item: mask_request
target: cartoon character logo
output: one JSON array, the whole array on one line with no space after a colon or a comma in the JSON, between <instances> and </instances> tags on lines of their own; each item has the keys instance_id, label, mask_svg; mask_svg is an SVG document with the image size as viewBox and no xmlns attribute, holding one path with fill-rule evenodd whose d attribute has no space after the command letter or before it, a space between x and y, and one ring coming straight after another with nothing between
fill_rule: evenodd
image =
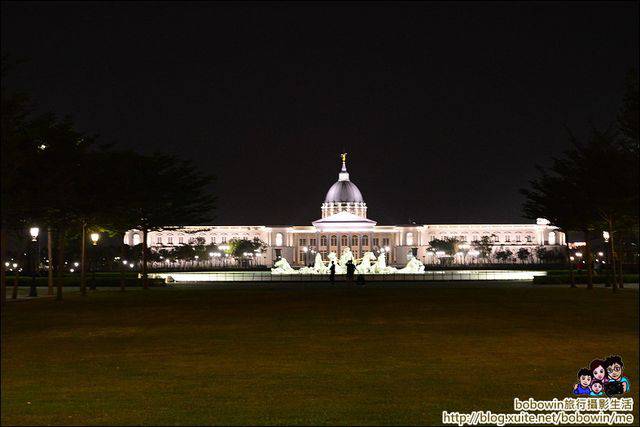
<instances>
[{"instance_id":1,"label":"cartoon character logo","mask_svg":"<svg viewBox=\"0 0 640 427\"><path fill-rule=\"evenodd\" d=\"M612 396L627 393L630 388L630 381L624 374L624 364L621 357L617 355L612 355L604 359L595 359L591 361L588 368L581 368L577 374L577 382L573 387L573 395L602 396Z\"/></svg>"}]
</instances>

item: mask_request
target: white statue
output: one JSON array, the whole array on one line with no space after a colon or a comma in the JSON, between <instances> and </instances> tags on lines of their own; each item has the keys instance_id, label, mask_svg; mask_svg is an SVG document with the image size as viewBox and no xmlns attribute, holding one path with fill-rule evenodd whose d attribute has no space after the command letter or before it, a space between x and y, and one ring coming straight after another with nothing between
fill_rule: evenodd
<instances>
[{"instance_id":1,"label":"white statue","mask_svg":"<svg viewBox=\"0 0 640 427\"><path fill-rule=\"evenodd\" d=\"M386 261L385 254L381 253L378 258L376 262L372 267L372 272L376 274L390 274L395 272L397 270L393 267L392 267L386 265Z\"/></svg>"},{"instance_id":2,"label":"white statue","mask_svg":"<svg viewBox=\"0 0 640 427\"><path fill-rule=\"evenodd\" d=\"M345 274L346 272L346 267L342 267L339 263L336 255L335 252L330 252L327 257L329 261L328 264L328 268L331 268L330 267L333 262L335 265L335 274Z\"/></svg>"},{"instance_id":3,"label":"white statue","mask_svg":"<svg viewBox=\"0 0 640 427\"><path fill-rule=\"evenodd\" d=\"M421 261L414 257L412 253L408 253L407 257L409 260L404 268L398 270L398 273L419 274L424 273L425 268L423 263Z\"/></svg>"},{"instance_id":4,"label":"white statue","mask_svg":"<svg viewBox=\"0 0 640 427\"><path fill-rule=\"evenodd\" d=\"M299 272L292 268L288 262L285 258L281 258L274 263L274 268L271 269L272 274L296 274Z\"/></svg>"},{"instance_id":5,"label":"white statue","mask_svg":"<svg viewBox=\"0 0 640 427\"><path fill-rule=\"evenodd\" d=\"M345 271L346 273L346 265L349 260L353 261L354 259L353 254L350 248L346 246L343 250L342 254L340 257L339 264Z\"/></svg>"},{"instance_id":6,"label":"white statue","mask_svg":"<svg viewBox=\"0 0 640 427\"><path fill-rule=\"evenodd\" d=\"M328 274L329 270L327 266L325 266L320 253L316 253L314 265L313 269L316 273L317 274Z\"/></svg>"},{"instance_id":7,"label":"white statue","mask_svg":"<svg viewBox=\"0 0 640 427\"><path fill-rule=\"evenodd\" d=\"M368 251L366 251L361 260L360 264L357 265L356 270L358 273L362 274L366 274L370 273L372 269L372 265L371 263L374 259L375 261L375 256L372 252Z\"/></svg>"}]
</instances>

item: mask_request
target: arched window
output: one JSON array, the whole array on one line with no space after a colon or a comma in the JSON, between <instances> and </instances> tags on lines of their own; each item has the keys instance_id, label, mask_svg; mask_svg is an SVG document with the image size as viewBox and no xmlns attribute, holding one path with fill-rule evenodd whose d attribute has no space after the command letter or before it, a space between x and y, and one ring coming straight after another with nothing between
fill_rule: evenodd
<instances>
[{"instance_id":1,"label":"arched window","mask_svg":"<svg viewBox=\"0 0 640 427\"><path fill-rule=\"evenodd\" d=\"M173 237L172 235L168 235L167 238L167 243L171 245L173 244Z\"/></svg>"},{"instance_id":2,"label":"arched window","mask_svg":"<svg viewBox=\"0 0 640 427\"><path fill-rule=\"evenodd\" d=\"M358 237L357 235L353 235L351 241L351 245L354 246L358 246Z\"/></svg>"},{"instance_id":3,"label":"arched window","mask_svg":"<svg viewBox=\"0 0 640 427\"><path fill-rule=\"evenodd\" d=\"M548 241L549 245L555 245L556 243L556 236L555 232L550 232L548 237Z\"/></svg>"},{"instance_id":4,"label":"arched window","mask_svg":"<svg viewBox=\"0 0 640 427\"><path fill-rule=\"evenodd\" d=\"M323 235L321 237L321 246L322 246L326 247L327 245L327 236Z\"/></svg>"},{"instance_id":5,"label":"arched window","mask_svg":"<svg viewBox=\"0 0 640 427\"><path fill-rule=\"evenodd\" d=\"M531 235L527 235L526 238L527 243L531 243L532 241L532 237Z\"/></svg>"},{"instance_id":6,"label":"arched window","mask_svg":"<svg viewBox=\"0 0 640 427\"><path fill-rule=\"evenodd\" d=\"M336 235L332 235L330 239L331 245L332 246L337 246L337 237Z\"/></svg>"},{"instance_id":7,"label":"arched window","mask_svg":"<svg viewBox=\"0 0 640 427\"><path fill-rule=\"evenodd\" d=\"M500 241L500 239L498 235L493 235L493 242L497 242L496 243Z\"/></svg>"},{"instance_id":8,"label":"arched window","mask_svg":"<svg viewBox=\"0 0 640 427\"><path fill-rule=\"evenodd\" d=\"M348 236L344 235L342 236L341 237L341 245L344 246L348 246Z\"/></svg>"},{"instance_id":9,"label":"arched window","mask_svg":"<svg viewBox=\"0 0 640 427\"><path fill-rule=\"evenodd\" d=\"M473 235L473 241L478 241L479 239L478 235Z\"/></svg>"},{"instance_id":10,"label":"arched window","mask_svg":"<svg viewBox=\"0 0 640 427\"><path fill-rule=\"evenodd\" d=\"M156 243L160 245L162 244L162 236L160 235L158 235L156 239Z\"/></svg>"},{"instance_id":11,"label":"arched window","mask_svg":"<svg viewBox=\"0 0 640 427\"><path fill-rule=\"evenodd\" d=\"M139 234L134 234L133 237L133 245L135 246L140 244L141 243L141 239Z\"/></svg>"},{"instance_id":12,"label":"arched window","mask_svg":"<svg viewBox=\"0 0 640 427\"><path fill-rule=\"evenodd\" d=\"M184 244L184 237L183 235L179 235L178 240L179 244Z\"/></svg>"},{"instance_id":13,"label":"arched window","mask_svg":"<svg viewBox=\"0 0 640 427\"><path fill-rule=\"evenodd\" d=\"M275 240L276 246L283 246L283 237L282 233L277 233L276 236Z\"/></svg>"},{"instance_id":14,"label":"arched window","mask_svg":"<svg viewBox=\"0 0 640 427\"><path fill-rule=\"evenodd\" d=\"M216 243L216 237L215 235L211 235L211 243L214 244Z\"/></svg>"},{"instance_id":15,"label":"arched window","mask_svg":"<svg viewBox=\"0 0 640 427\"><path fill-rule=\"evenodd\" d=\"M414 244L413 239L413 233L409 232L407 233L406 234L406 245L412 246Z\"/></svg>"},{"instance_id":16,"label":"arched window","mask_svg":"<svg viewBox=\"0 0 640 427\"><path fill-rule=\"evenodd\" d=\"M362 245L364 246L368 246L369 244L368 236L367 235L363 235L361 241L362 239Z\"/></svg>"},{"instance_id":17,"label":"arched window","mask_svg":"<svg viewBox=\"0 0 640 427\"><path fill-rule=\"evenodd\" d=\"M520 234L516 234L516 242L521 242L521 236Z\"/></svg>"}]
</instances>

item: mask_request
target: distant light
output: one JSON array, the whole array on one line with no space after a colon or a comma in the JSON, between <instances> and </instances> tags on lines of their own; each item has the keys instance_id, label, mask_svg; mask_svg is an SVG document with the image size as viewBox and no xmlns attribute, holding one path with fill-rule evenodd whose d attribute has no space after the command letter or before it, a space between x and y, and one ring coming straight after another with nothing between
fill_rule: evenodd
<instances>
[{"instance_id":1,"label":"distant light","mask_svg":"<svg viewBox=\"0 0 640 427\"><path fill-rule=\"evenodd\" d=\"M10 265L10 263L9 262L5 262L5 267L9 267Z\"/></svg>"},{"instance_id":2,"label":"distant light","mask_svg":"<svg viewBox=\"0 0 640 427\"><path fill-rule=\"evenodd\" d=\"M214 252L209 252L209 256L212 257L214 257L215 253L214 255Z\"/></svg>"},{"instance_id":3,"label":"distant light","mask_svg":"<svg viewBox=\"0 0 640 427\"><path fill-rule=\"evenodd\" d=\"M387 252L391 251L390 250L390 247L389 246L385 246L386 253Z\"/></svg>"},{"instance_id":4,"label":"distant light","mask_svg":"<svg viewBox=\"0 0 640 427\"><path fill-rule=\"evenodd\" d=\"M31 227L30 230L30 234L32 238L33 241L36 241L39 234L39 228L37 227Z\"/></svg>"},{"instance_id":5,"label":"distant light","mask_svg":"<svg viewBox=\"0 0 640 427\"><path fill-rule=\"evenodd\" d=\"M576 259L572 256L570 256L570 260L573 261Z\"/></svg>"},{"instance_id":6,"label":"distant light","mask_svg":"<svg viewBox=\"0 0 640 427\"><path fill-rule=\"evenodd\" d=\"M580 252L575 252L575 256L579 258L580 258L584 255Z\"/></svg>"},{"instance_id":7,"label":"distant light","mask_svg":"<svg viewBox=\"0 0 640 427\"><path fill-rule=\"evenodd\" d=\"M69 271L72 273L75 271L72 267Z\"/></svg>"},{"instance_id":8,"label":"distant light","mask_svg":"<svg viewBox=\"0 0 640 427\"><path fill-rule=\"evenodd\" d=\"M306 252L304 253L308 252L308 248L309 247L305 246L301 249L303 249L303 252Z\"/></svg>"},{"instance_id":9,"label":"distant light","mask_svg":"<svg viewBox=\"0 0 640 427\"><path fill-rule=\"evenodd\" d=\"M199 256L197 255L194 256L195 259L199 259Z\"/></svg>"},{"instance_id":10,"label":"distant light","mask_svg":"<svg viewBox=\"0 0 640 427\"><path fill-rule=\"evenodd\" d=\"M77 267L79 266L79 262L74 262L74 266Z\"/></svg>"},{"instance_id":11,"label":"distant light","mask_svg":"<svg viewBox=\"0 0 640 427\"><path fill-rule=\"evenodd\" d=\"M610 233L607 231L603 231L602 234L603 238L605 242L608 242L610 237Z\"/></svg>"},{"instance_id":12,"label":"distant light","mask_svg":"<svg viewBox=\"0 0 640 427\"><path fill-rule=\"evenodd\" d=\"M134 268L134 264L132 262L130 265L130 268Z\"/></svg>"},{"instance_id":13,"label":"distant light","mask_svg":"<svg viewBox=\"0 0 640 427\"><path fill-rule=\"evenodd\" d=\"M127 266L128 262L127 260L123 260L122 262L125 266L126 264Z\"/></svg>"},{"instance_id":14,"label":"distant light","mask_svg":"<svg viewBox=\"0 0 640 427\"><path fill-rule=\"evenodd\" d=\"M38 147L38 149L43 150L44 150L48 147L47 146L46 144L40 144Z\"/></svg>"},{"instance_id":15,"label":"distant light","mask_svg":"<svg viewBox=\"0 0 640 427\"><path fill-rule=\"evenodd\" d=\"M605 254L602 252L598 252L598 256L602 256Z\"/></svg>"},{"instance_id":16,"label":"distant light","mask_svg":"<svg viewBox=\"0 0 640 427\"><path fill-rule=\"evenodd\" d=\"M17 263L13 263L12 266L13 268L17 268L18 264Z\"/></svg>"}]
</instances>

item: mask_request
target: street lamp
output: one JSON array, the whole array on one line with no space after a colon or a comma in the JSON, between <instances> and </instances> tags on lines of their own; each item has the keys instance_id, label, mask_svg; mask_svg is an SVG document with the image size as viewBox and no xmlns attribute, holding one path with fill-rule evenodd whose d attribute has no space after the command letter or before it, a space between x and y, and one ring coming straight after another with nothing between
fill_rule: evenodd
<instances>
[{"instance_id":1,"label":"street lamp","mask_svg":"<svg viewBox=\"0 0 640 427\"><path fill-rule=\"evenodd\" d=\"M100 238L100 234L96 232L92 233L91 233L90 237L93 245L96 246L98 241Z\"/></svg>"},{"instance_id":2,"label":"street lamp","mask_svg":"<svg viewBox=\"0 0 640 427\"><path fill-rule=\"evenodd\" d=\"M39 231L39 227L30 227L30 234L32 238L32 244L33 242L32 249L32 280L31 285L29 293L29 297L37 297L36 279L38 258L37 249Z\"/></svg>"},{"instance_id":3,"label":"street lamp","mask_svg":"<svg viewBox=\"0 0 640 427\"><path fill-rule=\"evenodd\" d=\"M90 233L90 239L94 248L92 251L92 262L90 262L92 273L92 278L90 286L90 290L96 290L96 282L95 278L97 266L97 244L100 238L100 234L96 232Z\"/></svg>"}]
</instances>

